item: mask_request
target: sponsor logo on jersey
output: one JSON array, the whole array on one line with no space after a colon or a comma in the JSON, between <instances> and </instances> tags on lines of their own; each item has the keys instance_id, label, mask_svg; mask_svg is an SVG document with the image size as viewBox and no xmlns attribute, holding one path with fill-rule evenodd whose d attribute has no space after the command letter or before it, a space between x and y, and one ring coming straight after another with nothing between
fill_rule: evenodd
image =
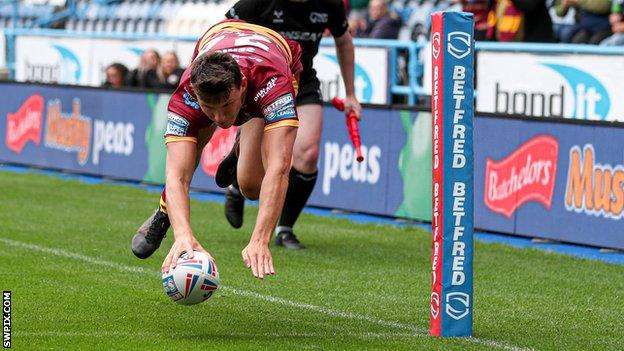
<instances>
[{"instance_id":1,"label":"sponsor logo on jersey","mask_svg":"<svg viewBox=\"0 0 624 351\"><path fill-rule=\"evenodd\" d=\"M277 77L273 77L266 85L266 86L260 89L255 96L254 99L255 102L267 95L269 91L271 91L275 86L277 81Z\"/></svg>"},{"instance_id":2,"label":"sponsor logo on jersey","mask_svg":"<svg viewBox=\"0 0 624 351\"><path fill-rule=\"evenodd\" d=\"M185 86L184 90L183 99L185 104L196 110L200 110L200 106L196 99L193 97L187 89Z\"/></svg>"},{"instance_id":3,"label":"sponsor logo on jersey","mask_svg":"<svg viewBox=\"0 0 624 351\"><path fill-rule=\"evenodd\" d=\"M291 31L281 31L280 34L289 39L297 41L316 41L321 39L323 33L321 32L313 32Z\"/></svg>"},{"instance_id":4,"label":"sponsor logo on jersey","mask_svg":"<svg viewBox=\"0 0 624 351\"><path fill-rule=\"evenodd\" d=\"M166 130L165 135L176 136L186 136L188 129L189 125L189 121L182 117L172 112L168 112L168 121Z\"/></svg>"},{"instance_id":5,"label":"sponsor logo on jersey","mask_svg":"<svg viewBox=\"0 0 624 351\"><path fill-rule=\"evenodd\" d=\"M328 21L328 14L326 13L311 12L309 18L312 23L327 23Z\"/></svg>"},{"instance_id":6,"label":"sponsor logo on jersey","mask_svg":"<svg viewBox=\"0 0 624 351\"><path fill-rule=\"evenodd\" d=\"M283 23L284 21L283 17L282 19L283 14L283 10L274 10L273 15L273 23Z\"/></svg>"},{"instance_id":7,"label":"sponsor logo on jersey","mask_svg":"<svg viewBox=\"0 0 624 351\"><path fill-rule=\"evenodd\" d=\"M293 95L290 93L286 93L288 94L283 95L276 100L272 103L263 109L263 114L266 121L274 122L283 119L293 118L296 116Z\"/></svg>"}]
</instances>

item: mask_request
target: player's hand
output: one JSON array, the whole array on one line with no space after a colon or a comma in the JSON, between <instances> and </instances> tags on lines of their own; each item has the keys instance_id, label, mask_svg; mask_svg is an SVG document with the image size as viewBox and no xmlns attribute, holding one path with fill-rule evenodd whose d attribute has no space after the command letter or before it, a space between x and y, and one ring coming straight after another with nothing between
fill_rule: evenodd
<instances>
[{"instance_id":1,"label":"player's hand","mask_svg":"<svg viewBox=\"0 0 624 351\"><path fill-rule=\"evenodd\" d=\"M356 117L358 121L361 119L361 106L359 102L355 96L353 95L347 95L344 100L344 111L347 112L351 110L355 112Z\"/></svg>"},{"instance_id":2,"label":"player's hand","mask_svg":"<svg viewBox=\"0 0 624 351\"><path fill-rule=\"evenodd\" d=\"M253 240L242 250L242 255L243 261L246 267L251 269L252 273L256 278L263 279L265 275L271 275L275 274L272 258L268 244Z\"/></svg>"},{"instance_id":3,"label":"player's hand","mask_svg":"<svg viewBox=\"0 0 624 351\"><path fill-rule=\"evenodd\" d=\"M168 270L175 268L178 259L183 252L188 252L189 258L193 258L194 251L201 251L207 253L207 252L199 243L193 235L187 235L176 238L171 248L162 265L162 272L165 273L170 271Z\"/></svg>"}]
</instances>

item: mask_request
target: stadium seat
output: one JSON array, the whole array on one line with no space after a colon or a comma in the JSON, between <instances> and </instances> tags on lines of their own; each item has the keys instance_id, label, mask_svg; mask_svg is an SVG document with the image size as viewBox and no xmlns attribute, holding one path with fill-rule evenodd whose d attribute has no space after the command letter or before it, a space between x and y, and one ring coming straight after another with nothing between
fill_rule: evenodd
<instances>
[{"instance_id":1,"label":"stadium seat","mask_svg":"<svg viewBox=\"0 0 624 351\"><path fill-rule=\"evenodd\" d=\"M135 20L135 32L140 33L145 33L146 29L146 20L141 18Z\"/></svg>"},{"instance_id":2,"label":"stadium seat","mask_svg":"<svg viewBox=\"0 0 624 351\"><path fill-rule=\"evenodd\" d=\"M113 32L115 31L114 27L115 23L115 20L113 19L107 19L105 20L104 31L109 32Z\"/></svg>"},{"instance_id":3,"label":"stadium seat","mask_svg":"<svg viewBox=\"0 0 624 351\"><path fill-rule=\"evenodd\" d=\"M96 19L94 25L93 30L96 32L103 32L105 27L105 23L106 19Z\"/></svg>"},{"instance_id":4,"label":"stadium seat","mask_svg":"<svg viewBox=\"0 0 624 351\"><path fill-rule=\"evenodd\" d=\"M69 18L65 23L65 29L68 30L76 30L76 28L77 20L74 18Z\"/></svg>"},{"instance_id":5,"label":"stadium seat","mask_svg":"<svg viewBox=\"0 0 624 351\"><path fill-rule=\"evenodd\" d=\"M157 1L151 1L151 3L149 9L147 13L147 18L149 19L153 19L160 18L159 16L159 12L162 5L162 2L159 0L155 0Z\"/></svg>"},{"instance_id":6,"label":"stadium seat","mask_svg":"<svg viewBox=\"0 0 624 351\"><path fill-rule=\"evenodd\" d=\"M149 19L146 21L145 32L151 34L158 33L156 32L157 28L157 20L155 19Z\"/></svg>"},{"instance_id":7,"label":"stadium seat","mask_svg":"<svg viewBox=\"0 0 624 351\"><path fill-rule=\"evenodd\" d=\"M118 18L114 20L113 21L113 31L116 32L123 32L125 29L125 20L123 20Z\"/></svg>"},{"instance_id":8,"label":"stadium seat","mask_svg":"<svg viewBox=\"0 0 624 351\"><path fill-rule=\"evenodd\" d=\"M125 25L124 32L129 33L134 33L136 30L136 21L132 19L126 19L125 21Z\"/></svg>"}]
</instances>

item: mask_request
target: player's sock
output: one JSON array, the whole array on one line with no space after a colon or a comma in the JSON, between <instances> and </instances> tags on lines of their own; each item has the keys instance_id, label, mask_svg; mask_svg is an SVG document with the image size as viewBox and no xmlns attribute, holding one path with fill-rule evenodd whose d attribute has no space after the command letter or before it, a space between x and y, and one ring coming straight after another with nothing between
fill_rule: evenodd
<instances>
[{"instance_id":1,"label":"player's sock","mask_svg":"<svg viewBox=\"0 0 624 351\"><path fill-rule=\"evenodd\" d=\"M275 233L276 235L282 232L288 231L286 232L291 232L293 231L292 227L286 226L282 226L278 225L275 230Z\"/></svg>"},{"instance_id":2,"label":"player's sock","mask_svg":"<svg viewBox=\"0 0 624 351\"><path fill-rule=\"evenodd\" d=\"M278 226L285 227L290 227L292 233L292 228L308 200L314 188L317 178L318 172L307 174L300 172L293 167L290 172L289 179L289 184L284 205Z\"/></svg>"}]
</instances>

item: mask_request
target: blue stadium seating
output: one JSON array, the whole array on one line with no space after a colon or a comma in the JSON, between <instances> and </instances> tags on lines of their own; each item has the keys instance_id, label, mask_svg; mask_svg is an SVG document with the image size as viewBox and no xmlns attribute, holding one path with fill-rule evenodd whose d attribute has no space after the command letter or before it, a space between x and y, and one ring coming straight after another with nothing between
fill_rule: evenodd
<instances>
[{"instance_id":1,"label":"blue stadium seating","mask_svg":"<svg viewBox=\"0 0 624 351\"><path fill-rule=\"evenodd\" d=\"M226 11L237 0L47 0L25 0L19 2L18 16L14 18L14 6L12 1L0 3L0 29L12 26L14 21L17 27L30 27L51 26L44 20L56 13L68 14L55 23L55 27L65 28L69 30L93 32L97 31L131 33L157 33L177 35L195 35L223 18ZM428 16L432 11L447 8L452 0L394 0L390 3L391 9L403 19L404 25L398 39L421 41L420 37L416 38L413 31L414 27L423 27L425 34L429 25Z\"/></svg>"}]
</instances>

